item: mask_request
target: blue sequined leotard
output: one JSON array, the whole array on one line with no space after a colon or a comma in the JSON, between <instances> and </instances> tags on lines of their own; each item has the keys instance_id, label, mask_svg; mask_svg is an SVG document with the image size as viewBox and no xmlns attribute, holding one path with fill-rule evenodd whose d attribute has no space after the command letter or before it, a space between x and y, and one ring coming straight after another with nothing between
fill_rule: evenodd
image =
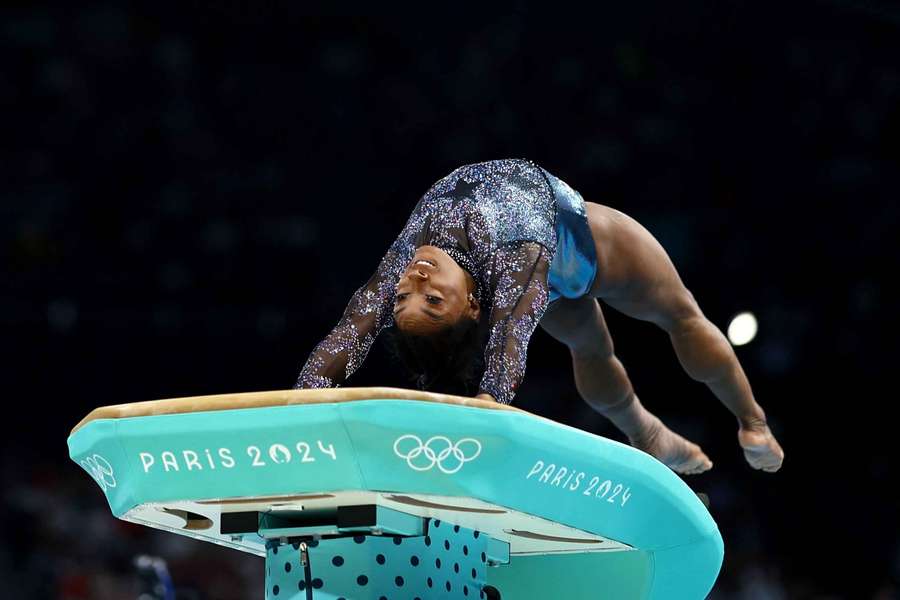
<instances>
[{"instance_id":1,"label":"blue sequined leotard","mask_svg":"<svg viewBox=\"0 0 900 600\"><path fill-rule=\"evenodd\" d=\"M339 387L362 363L381 329L392 326L396 284L420 245L438 246L471 274L477 286L474 293L482 307L489 307L489 334L484 354L485 369L478 391L490 394L500 403L510 404L524 376L528 342L550 302L562 297L576 298L587 293L596 273L596 255L580 194L532 161L525 159L503 159L461 166L431 186L415 206L407 222L367 282L354 292L338 324L313 350L297 378L294 388Z\"/></svg>"}]
</instances>

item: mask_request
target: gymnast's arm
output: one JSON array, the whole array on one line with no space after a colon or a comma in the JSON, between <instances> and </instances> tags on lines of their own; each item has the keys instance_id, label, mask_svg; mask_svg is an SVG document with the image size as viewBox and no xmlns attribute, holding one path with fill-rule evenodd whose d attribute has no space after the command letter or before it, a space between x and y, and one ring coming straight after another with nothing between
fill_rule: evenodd
<instances>
[{"instance_id":1,"label":"gymnast's arm","mask_svg":"<svg viewBox=\"0 0 900 600\"><path fill-rule=\"evenodd\" d=\"M518 241L501 246L492 258L490 332L485 351L485 371L476 397L510 404L524 377L528 343L547 307L549 291L547 280L550 263L549 251L539 243L527 241Z\"/></svg>"},{"instance_id":2,"label":"gymnast's arm","mask_svg":"<svg viewBox=\"0 0 900 600\"><path fill-rule=\"evenodd\" d=\"M354 292L340 320L328 335L314 348L302 369L294 385L294 389L338 387L361 365L380 331L393 323L392 307L400 272L404 264L404 246L397 240L384 256L375 272L366 283Z\"/></svg>"}]
</instances>

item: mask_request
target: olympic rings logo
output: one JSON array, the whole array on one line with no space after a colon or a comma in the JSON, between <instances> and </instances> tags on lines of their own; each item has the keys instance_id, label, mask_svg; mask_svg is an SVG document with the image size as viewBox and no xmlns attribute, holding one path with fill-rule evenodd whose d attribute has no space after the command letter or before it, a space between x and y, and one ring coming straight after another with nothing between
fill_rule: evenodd
<instances>
[{"instance_id":1,"label":"olympic rings logo","mask_svg":"<svg viewBox=\"0 0 900 600\"><path fill-rule=\"evenodd\" d=\"M454 444L450 439L444 436L434 436L424 443L418 436L407 434L397 439L394 444L394 452L398 457L406 460L409 467L417 471L429 471L435 466L445 474L453 474L459 471L465 463L473 460L479 456L482 450L481 442L473 438L463 438ZM403 441L408 439L413 442L414 446L407 445L407 452L401 452L400 446ZM466 452L466 448L471 448L471 452ZM416 461L420 456L425 457L421 460ZM440 451L436 452L433 443ZM450 464L449 469L446 463Z\"/></svg>"},{"instance_id":2,"label":"olympic rings logo","mask_svg":"<svg viewBox=\"0 0 900 600\"><path fill-rule=\"evenodd\" d=\"M80 463L89 473L94 480L100 485L102 491L105 492L109 488L115 488L117 484L112 466L105 458L98 454L95 454L84 459Z\"/></svg>"}]
</instances>

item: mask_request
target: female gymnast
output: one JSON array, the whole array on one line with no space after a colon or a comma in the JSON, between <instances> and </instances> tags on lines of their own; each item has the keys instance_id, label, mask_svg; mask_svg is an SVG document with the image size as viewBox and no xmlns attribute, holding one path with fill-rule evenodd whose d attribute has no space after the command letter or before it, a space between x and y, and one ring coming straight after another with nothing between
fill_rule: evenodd
<instances>
[{"instance_id":1,"label":"female gymnast","mask_svg":"<svg viewBox=\"0 0 900 600\"><path fill-rule=\"evenodd\" d=\"M293 388L338 387L359 367L382 329L393 326L394 349L415 375L417 388L454 393L470 389L482 398L510 404L524 377L528 342L538 324L570 349L577 391L589 405L612 421L633 444L681 474L699 474L713 466L701 448L672 431L642 406L615 351L598 299L631 317L655 323L668 333L677 357L690 378L705 383L738 420L738 440L751 467L771 473L780 469L784 456L729 342L718 328L706 319L659 242L642 225L618 210L583 200L578 192L529 159L503 159L461 166L434 184L419 200L406 224L366 284L355 291L338 324L311 352ZM464 386L483 368L477 388Z\"/></svg>"}]
</instances>

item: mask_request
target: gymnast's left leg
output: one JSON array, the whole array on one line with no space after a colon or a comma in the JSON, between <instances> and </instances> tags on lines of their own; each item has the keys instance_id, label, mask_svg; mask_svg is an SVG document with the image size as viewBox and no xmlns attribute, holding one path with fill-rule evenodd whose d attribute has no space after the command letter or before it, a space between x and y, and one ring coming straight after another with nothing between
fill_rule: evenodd
<instances>
[{"instance_id":1,"label":"gymnast's left leg","mask_svg":"<svg viewBox=\"0 0 900 600\"><path fill-rule=\"evenodd\" d=\"M540 322L541 327L553 337L568 346L571 354L576 387L580 395L589 405L612 421L629 439L632 445L650 454L677 472L685 474L698 474L711 469L712 463L700 447L672 431L657 417L645 408L637 397L623 365L614 352L614 347L599 304L595 298L586 296L578 299L559 298L548 307Z\"/></svg>"}]
</instances>

